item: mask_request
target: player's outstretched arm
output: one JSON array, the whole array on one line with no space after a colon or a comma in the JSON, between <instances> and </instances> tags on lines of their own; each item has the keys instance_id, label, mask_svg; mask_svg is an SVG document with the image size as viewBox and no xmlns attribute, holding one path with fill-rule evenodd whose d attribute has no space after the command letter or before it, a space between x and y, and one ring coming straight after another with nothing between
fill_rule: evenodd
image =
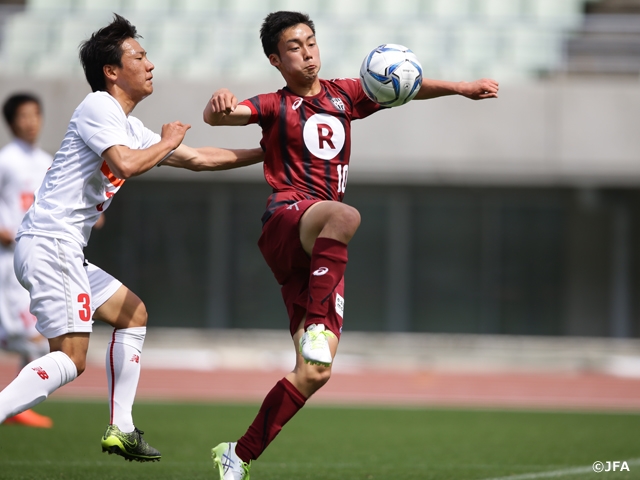
<instances>
[{"instance_id":1,"label":"player's outstretched arm","mask_svg":"<svg viewBox=\"0 0 640 480\"><path fill-rule=\"evenodd\" d=\"M195 171L212 171L233 169L258 163L263 161L263 152L261 148L249 149L229 149L210 147L193 148L185 145L180 145L161 165L188 169Z\"/></svg>"},{"instance_id":2,"label":"player's outstretched arm","mask_svg":"<svg viewBox=\"0 0 640 480\"><path fill-rule=\"evenodd\" d=\"M216 91L206 105L203 114L203 120L208 124L212 126L219 126L223 125L232 126L240 126L245 125L250 121L251 111L246 105L238 105L238 101L234 94L227 89L223 88Z\"/></svg>"},{"instance_id":3,"label":"player's outstretched arm","mask_svg":"<svg viewBox=\"0 0 640 480\"><path fill-rule=\"evenodd\" d=\"M177 121L172 123L163 125L160 142L157 143L146 149L130 149L129 147L121 145L114 145L103 152L102 156L112 173L117 177L121 179L126 179L144 173L156 165L173 150L177 149L181 143L190 125Z\"/></svg>"},{"instance_id":4,"label":"player's outstretched arm","mask_svg":"<svg viewBox=\"0 0 640 480\"><path fill-rule=\"evenodd\" d=\"M478 100L490 98L498 98L499 85L497 81L490 79L482 79L471 82L452 82L428 79L423 79L422 85L415 98L418 100L430 99L450 95L460 95L474 100Z\"/></svg>"}]
</instances>

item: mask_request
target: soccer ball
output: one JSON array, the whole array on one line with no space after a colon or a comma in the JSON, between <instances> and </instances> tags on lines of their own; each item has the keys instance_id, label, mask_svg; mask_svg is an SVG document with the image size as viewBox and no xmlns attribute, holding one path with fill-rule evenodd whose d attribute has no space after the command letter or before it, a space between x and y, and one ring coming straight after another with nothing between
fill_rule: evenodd
<instances>
[{"instance_id":1,"label":"soccer ball","mask_svg":"<svg viewBox=\"0 0 640 480\"><path fill-rule=\"evenodd\" d=\"M360 70L360 80L365 93L373 101L383 106L392 107L403 105L415 97L422 83L422 68L415 54L409 48L395 44L383 44L374 49L365 57Z\"/></svg>"}]
</instances>

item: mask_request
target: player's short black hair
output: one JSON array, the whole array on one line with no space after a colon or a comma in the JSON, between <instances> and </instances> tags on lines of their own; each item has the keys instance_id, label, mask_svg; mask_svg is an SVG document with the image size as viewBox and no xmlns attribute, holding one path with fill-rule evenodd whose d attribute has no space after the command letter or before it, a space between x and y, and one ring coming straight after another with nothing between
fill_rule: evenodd
<instances>
[{"instance_id":1,"label":"player's short black hair","mask_svg":"<svg viewBox=\"0 0 640 480\"><path fill-rule=\"evenodd\" d=\"M110 24L93 33L89 39L81 43L79 55L85 74L87 80L91 87L93 92L106 90L106 82L104 77L103 68L106 65L114 65L122 67L122 43L129 38L140 38L135 27L126 19L118 14L114 14L114 19Z\"/></svg>"},{"instance_id":2,"label":"player's short black hair","mask_svg":"<svg viewBox=\"0 0 640 480\"><path fill-rule=\"evenodd\" d=\"M41 101L38 97L30 93L16 93L6 99L3 105L3 115L8 125L12 126L15 120L19 108L26 103L36 103L40 111L42 111Z\"/></svg>"},{"instance_id":3,"label":"player's short black hair","mask_svg":"<svg viewBox=\"0 0 640 480\"><path fill-rule=\"evenodd\" d=\"M312 31L315 35L315 27L313 22L308 15L300 12L281 11L271 13L265 18L260 31L260 36L264 52L267 57L271 54L279 54L277 45L284 30L299 24L306 24Z\"/></svg>"}]
</instances>

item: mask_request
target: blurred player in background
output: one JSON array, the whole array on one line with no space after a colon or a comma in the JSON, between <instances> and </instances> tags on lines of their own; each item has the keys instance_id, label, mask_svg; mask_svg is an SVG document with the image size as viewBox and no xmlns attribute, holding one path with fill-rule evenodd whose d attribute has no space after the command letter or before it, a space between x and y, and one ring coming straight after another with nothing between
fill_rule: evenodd
<instances>
[{"instance_id":1,"label":"blurred player in background","mask_svg":"<svg viewBox=\"0 0 640 480\"><path fill-rule=\"evenodd\" d=\"M126 179L143 173L169 157L198 169L198 164L205 163L213 169L259 162L262 158L262 150L225 150L212 147L193 149L181 144L189 125L178 122L163 125L161 135L152 132L130 114L137 104L153 92L153 65L138 42L137 29L121 16L115 15L112 23L96 32L80 46L80 57L91 91L74 111L60 149L18 231L14 262L16 277L30 293L30 310L37 317L36 329L48 339L51 353L34 360L23 368L16 379L0 392L0 422L41 402L57 389L74 379L84 371L93 318L115 327L105 355L109 394L110 422L101 440L102 450L120 455L129 460L146 461L160 460L160 452L147 444L132 418L132 407L140 374L141 352L146 333L147 314L145 306L137 296L109 274L84 260L83 252L92 228Z\"/></svg>"},{"instance_id":2,"label":"blurred player in background","mask_svg":"<svg viewBox=\"0 0 640 480\"><path fill-rule=\"evenodd\" d=\"M29 93L16 93L8 98L3 105L3 115L13 137L12 141L0 150L0 348L18 353L20 357L20 369L32 361L50 352L48 342L35 328L36 319L29 311L29 293L20 285L14 273L13 262L16 234L26 212L33 202L34 195L52 161L52 156L37 146L42 124L42 108L39 98ZM49 428L54 424L51 419L28 409L4 422L34 427Z\"/></svg>"},{"instance_id":3,"label":"blurred player in background","mask_svg":"<svg viewBox=\"0 0 640 480\"><path fill-rule=\"evenodd\" d=\"M262 218L263 228L258 246L281 287L290 322L290 330L297 356L294 370L277 383L266 397L254 421L239 442L223 443L212 449L216 479L243 480L249 478L250 461L257 459L282 428L304 405L307 399L328 381L341 332L344 307L344 274L347 262L347 246L360 224L360 213L354 208L342 203L347 181L350 152L350 122L376 113L381 107L367 98L358 79L322 80L318 76L321 65L314 25L307 15L295 12L276 12L267 16L260 31L264 51L271 64L279 70L287 86L278 92L255 96L238 104L235 96L226 89L216 91L205 108L204 119L210 125L242 125L257 123L262 127L263 135L261 145L265 152L264 176L273 189ZM447 82L424 79L416 99L427 99L456 94L473 99L497 98L498 84L494 80L484 79L473 82Z\"/></svg>"}]
</instances>

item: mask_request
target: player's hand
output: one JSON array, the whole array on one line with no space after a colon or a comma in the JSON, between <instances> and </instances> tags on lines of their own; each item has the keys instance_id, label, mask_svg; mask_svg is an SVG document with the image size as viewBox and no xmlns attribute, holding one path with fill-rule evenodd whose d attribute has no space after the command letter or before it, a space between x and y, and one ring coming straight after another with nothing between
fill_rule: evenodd
<instances>
[{"instance_id":1,"label":"player's hand","mask_svg":"<svg viewBox=\"0 0 640 480\"><path fill-rule=\"evenodd\" d=\"M212 113L216 113L229 114L235 110L238 104L238 100L234 94L226 88L223 88L216 91L212 96L210 102L210 106Z\"/></svg>"},{"instance_id":2,"label":"player's hand","mask_svg":"<svg viewBox=\"0 0 640 480\"><path fill-rule=\"evenodd\" d=\"M184 124L179 121L176 121L171 123L162 125L161 134L161 139L169 144L172 150L176 148L181 144L183 140L187 130L191 128L191 125L187 124Z\"/></svg>"},{"instance_id":3,"label":"player's hand","mask_svg":"<svg viewBox=\"0 0 640 480\"><path fill-rule=\"evenodd\" d=\"M460 82L460 94L472 100L477 100L491 98L497 98L498 94L499 86L498 82L492 79L481 79L471 82Z\"/></svg>"},{"instance_id":4,"label":"player's hand","mask_svg":"<svg viewBox=\"0 0 640 480\"><path fill-rule=\"evenodd\" d=\"M15 241L14 239L15 235L16 234L14 234L8 230L0 229L0 245L7 247L11 246Z\"/></svg>"}]
</instances>

